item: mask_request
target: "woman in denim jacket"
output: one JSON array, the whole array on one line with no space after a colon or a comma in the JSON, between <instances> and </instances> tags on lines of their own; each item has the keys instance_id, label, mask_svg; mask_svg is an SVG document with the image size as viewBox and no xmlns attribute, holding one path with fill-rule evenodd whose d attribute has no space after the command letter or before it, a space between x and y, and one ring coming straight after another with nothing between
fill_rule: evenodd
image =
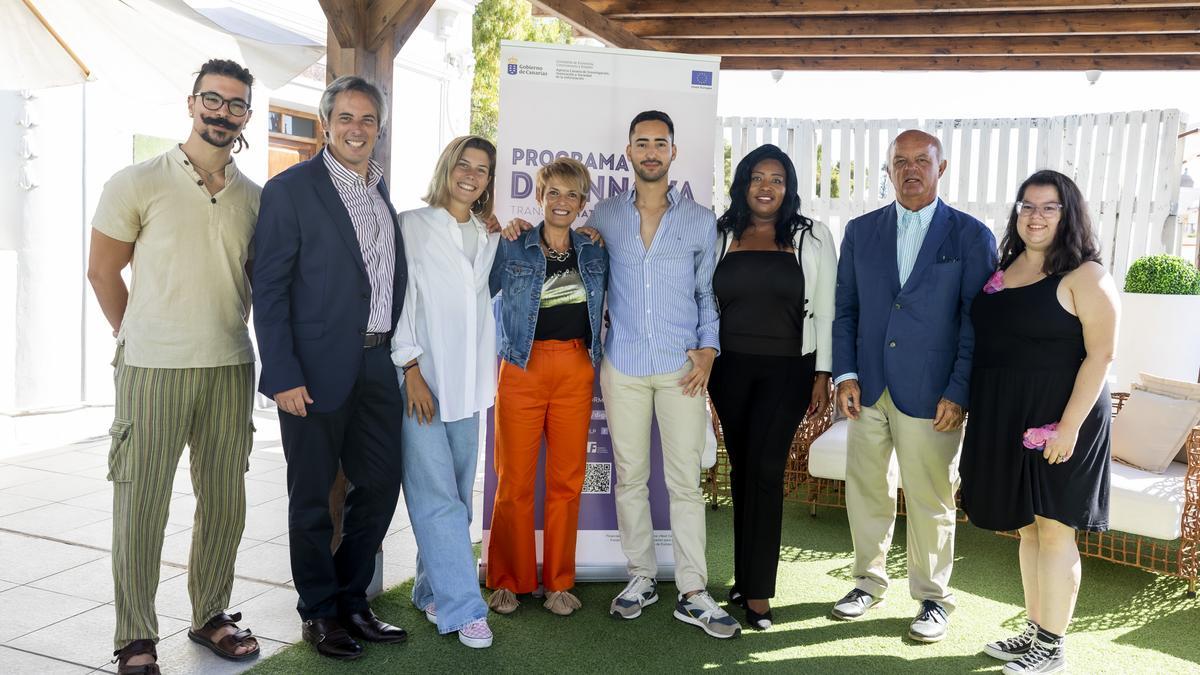
<instances>
[{"instance_id":1,"label":"woman in denim jacket","mask_svg":"<svg viewBox=\"0 0 1200 675\"><path fill-rule=\"evenodd\" d=\"M500 368L495 410L495 466L497 482L488 549L487 586L493 590L488 604L496 613L507 614L518 608L517 594L531 593L539 587L535 546L534 502L537 461L542 440L546 439L545 494L542 580L546 593L545 607L557 615L568 616L582 605L570 591L574 587L576 534L593 397L594 370L601 357L601 329L608 261L606 250L570 228L588 199L590 175L582 163L564 156L541 168L536 177L536 194L544 212L544 222L511 242L502 238L490 276L491 292L500 294Z\"/></svg>"}]
</instances>

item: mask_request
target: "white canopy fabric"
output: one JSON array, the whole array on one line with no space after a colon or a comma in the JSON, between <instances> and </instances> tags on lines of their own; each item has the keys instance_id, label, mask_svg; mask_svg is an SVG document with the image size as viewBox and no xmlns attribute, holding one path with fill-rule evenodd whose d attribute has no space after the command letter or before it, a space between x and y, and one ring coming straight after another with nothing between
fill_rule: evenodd
<instances>
[{"instance_id":1,"label":"white canopy fabric","mask_svg":"<svg viewBox=\"0 0 1200 675\"><path fill-rule=\"evenodd\" d=\"M32 5L91 72L91 78L115 83L126 90L154 91L155 97L171 98L189 93L194 74L210 58L230 58L249 68L258 82L272 89L280 88L318 60L325 53L325 46L283 29L266 30L260 25L222 21L225 27L178 0L0 0L0 90L34 89L83 82L83 72L26 5Z\"/></svg>"}]
</instances>

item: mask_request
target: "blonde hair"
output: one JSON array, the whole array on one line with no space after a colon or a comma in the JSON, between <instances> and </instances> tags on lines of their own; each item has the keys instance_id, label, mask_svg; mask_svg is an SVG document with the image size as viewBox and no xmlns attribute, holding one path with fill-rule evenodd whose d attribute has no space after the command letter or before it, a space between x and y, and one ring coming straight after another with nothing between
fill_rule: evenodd
<instances>
[{"instance_id":1,"label":"blonde hair","mask_svg":"<svg viewBox=\"0 0 1200 675\"><path fill-rule=\"evenodd\" d=\"M489 161L489 175L487 184L483 193L471 206L471 211L481 218L489 218L493 212L495 190L496 148L490 141L479 136L468 135L455 138L446 147L441 154L436 165L426 194L423 198L424 202L433 207L445 207L449 204L451 175L456 165L468 148L480 149L487 154Z\"/></svg>"},{"instance_id":2,"label":"blonde hair","mask_svg":"<svg viewBox=\"0 0 1200 675\"><path fill-rule=\"evenodd\" d=\"M577 185L582 196L583 202L587 201L591 184L589 171L582 162L566 156L562 156L541 167L535 177L535 195L538 202L542 201L546 184L552 179L560 179L568 182L574 181Z\"/></svg>"}]
</instances>

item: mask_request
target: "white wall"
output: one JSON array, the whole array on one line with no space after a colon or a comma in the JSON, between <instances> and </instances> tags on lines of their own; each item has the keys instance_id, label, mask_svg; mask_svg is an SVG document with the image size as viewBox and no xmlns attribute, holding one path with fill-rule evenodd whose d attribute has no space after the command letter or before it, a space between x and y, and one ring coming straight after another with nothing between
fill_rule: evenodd
<instances>
[{"instance_id":1,"label":"white wall","mask_svg":"<svg viewBox=\"0 0 1200 675\"><path fill-rule=\"evenodd\" d=\"M470 99L474 60L471 44L471 18L475 2L439 2L428 14L398 55L394 65L394 104L391 135L392 148L391 193L394 205L399 211L425 206L421 199L425 193L435 164L442 150L449 141L470 131Z\"/></svg>"}]
</instances>

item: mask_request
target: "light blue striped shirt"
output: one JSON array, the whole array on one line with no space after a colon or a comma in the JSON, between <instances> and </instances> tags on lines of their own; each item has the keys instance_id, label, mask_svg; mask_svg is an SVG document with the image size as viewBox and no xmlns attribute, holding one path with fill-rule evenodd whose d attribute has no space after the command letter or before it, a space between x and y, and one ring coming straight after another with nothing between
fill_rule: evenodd
<instances>
[{"instance_id":1,"label":"light blue striped shirt","mask_svg":"<svg viewBox=\"0 0 1200 675\"><path fill-rule=\"evenodd\" d=\"M936 197L931 203L917 211L909 211L897 201L895 205L897 216L897 264L900 286L903 287L911 273L941 198ZM847 380L858 379L857 372L850 372L835 379L835 385Z\"/></svg>"},{"instance_id":2,"label":"light blue striped shirt","mask_svg":"<svg viewBox=\"0 0 1200 675\"><path fill-rule=\"evenodd\" d=\"M683 199L673 186L667 194L669 204L649 249L645 248L640 235L640 215L636 207L633 189L598 202L587 223L601 233L610 256L609 286L607 300L610 324L605 341L605 355L619 371L629 376L640 377L674 372L685 365L688 350L707 347L719 349L718 313L711 286L715 266L716 232L714 213L689 199Z\"/></svg>"},{"instance_id":3,"label":"light blue striped shirt","mask_svg":"<svg viewBox=\"0 0 1200 675\"><path fill-rule=\"evenodd\" d=\"M939 202L939 198L935 198L931 203L917 211L910 211L896 201L897 221L897 263L900 284L902 288L911 273Z\"/></svg>"}]
</instances>

